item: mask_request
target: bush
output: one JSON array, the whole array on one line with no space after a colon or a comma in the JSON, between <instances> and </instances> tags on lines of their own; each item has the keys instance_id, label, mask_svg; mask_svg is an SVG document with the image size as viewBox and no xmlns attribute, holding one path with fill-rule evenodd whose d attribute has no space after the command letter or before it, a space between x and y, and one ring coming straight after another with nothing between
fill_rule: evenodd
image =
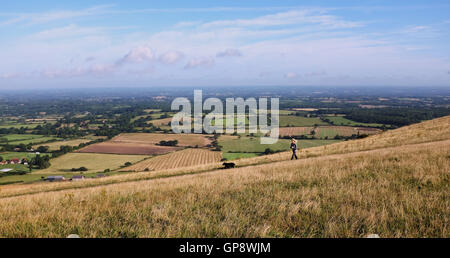
<instances>
[{"instance_id":1,"label":"bush","mask_svg":"<svg viewBox=\"0 0 450 258\"><path fill-rule=\"evenodd\" d=\"M77 168L73 168L70 170L74 172L79 171L87 171L89 170L85 167L81 167Z\"/></svg>"},{"instance_id":2,"label":"bush","mask_svg":"<svg viewBox=\"0 0 450 258\"><path fill-rule=\"evenodd\" d=\"M110 171L109 167L108 169L105 169L104 172L105 173L111 172Z\"/></svg>"},{"instance_id":3,"label":"bush","mask_svg":"<svg viewBox=\"0 0 450 258\"><path fill-rule=\"evenodd\" d=\"M159 145L164 146L176 146L178 144L178 140L174 140L164 141L165 140L161 141L160 140Z\"/></svg>"},{"instance_id":4,"label":"bush","mask_svg":"<svg viewBox=\"0 0 450 258\"><path fill-rule=\"evenodd\" d=\"M131 162L127 162L123 165L126 166L131 166L133 164Z\"/></svg>"}]
</instances>

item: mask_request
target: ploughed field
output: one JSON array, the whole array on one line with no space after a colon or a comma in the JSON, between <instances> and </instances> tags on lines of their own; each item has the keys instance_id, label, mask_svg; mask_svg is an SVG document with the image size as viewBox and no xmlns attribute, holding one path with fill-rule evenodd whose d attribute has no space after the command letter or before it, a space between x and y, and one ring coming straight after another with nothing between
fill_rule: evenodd
<instances>
[{"instance_id":1,"label":"ploughed field","mask_svg":"<svg viewBox=\"0 0 450 258\"><path fill-rule=\"evenodd\" d=\"M172 152L188 146L195 147L204 147L210 144L211 142L208 135L190 134L169 134L147 133L131 133L127 134L121 134L106 142L90 145L78 151L81 153L97 153L120 154L151 155L158 155ZM156 145L161 141L173 141L178 140L177 146L164 146Z\"/></svg>"},{"instance_id":2,"label":"ploughed field","mask_svg":"<svg viewBox=\"0 0 450 258\"><path fill-rule=\"evenodd\" d=\"M159 156L153 158L147 159L143 161L126 168L122 169L122 171L141 171L150 170L148 171L157 170L168 169L186 167L195 166L213 163L220 161L222 157L221 152L204 149L192 148L187 149Z\"/></svg>"},{"instance_id":3,"label":"ploughed field","mask_svg":"<svg viewBox=\"0 0 450 258\"><path fill-rule=\"evenodd\" d=\"M153 155L158 155L168 153L180 149L179 147L159 146L151 144L144 144L128 142L104 142L102 143L90 145L78 151L78 152L83 153L93 153L116 154Z\"/></svg>"}]
</instances>

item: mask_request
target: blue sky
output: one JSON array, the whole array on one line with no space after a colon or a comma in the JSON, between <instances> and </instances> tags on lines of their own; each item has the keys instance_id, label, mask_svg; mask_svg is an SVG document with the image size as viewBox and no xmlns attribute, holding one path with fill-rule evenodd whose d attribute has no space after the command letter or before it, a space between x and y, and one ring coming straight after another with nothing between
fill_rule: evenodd
<instances>
[{"instance_id":1,"label":"blue sky","mask_svg":"<svg viewBox=\"0 0 450 258\"><path fill-rule=\"evenodd\" d=\"M128 87L176 86L281 85L355 86L450 86L450 3L446 1L219 1L41 1L18 1L3 2L0 11L0 88L85 87L107 86Z\"/></svg>"}]
</instances>

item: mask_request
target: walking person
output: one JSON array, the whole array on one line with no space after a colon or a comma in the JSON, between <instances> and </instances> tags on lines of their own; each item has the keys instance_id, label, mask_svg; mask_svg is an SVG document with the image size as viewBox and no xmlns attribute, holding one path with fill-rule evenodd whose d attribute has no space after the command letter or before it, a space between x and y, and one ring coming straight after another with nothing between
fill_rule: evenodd
<instances>
[{"instance_id":1,"label":"walking person","mask_svg":"<svg viewBox=\"0 0 450 258\"><path fill-rule=\"evenodd\" d=\"M291 143L290 147L292 150L292 152L291 161L292 159L293 161L294 157L296 158L294 159L298 159L297 154L296 156L297 150L297 142L293 137Z\"/></svg>"}]
</instances>

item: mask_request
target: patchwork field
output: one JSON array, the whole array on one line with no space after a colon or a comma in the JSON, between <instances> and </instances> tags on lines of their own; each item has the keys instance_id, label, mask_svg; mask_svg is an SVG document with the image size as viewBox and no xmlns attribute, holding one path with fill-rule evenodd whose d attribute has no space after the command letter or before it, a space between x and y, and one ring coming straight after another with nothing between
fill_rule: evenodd
<instances>
[{"instance_id":1,"label":"patchwork field","mask_svg":"<svg viewBox=\"0 0 450 258\"><path fill-rule=\"evenodd\" d=\"M194 147L195 146L203 147L211 143L211 141L207 135L195 134L169 134L147 133L131 133L127 134L120 134L109 141L90 145L78 151L81 153L97 153L120 154L158 155L164 154L178 150L183 147L190 146ZM168 141L177 140L179 144L175 147L169 146L161 146L157 145L161 140Z\"/></svg>"},{"instance_id":2,"label":"patchwork field","mask_svg":"<svg viewBox=\"0 0 450 258\"><path fill-rule=\"evenodd\" d=\"M153 170L157 170L177 168L195 166L218 162L221 160L222 156L220 152L203 149L193 148L183 150L179 151L168 154L155 157L148 159L126 168L122 169L124 171L143 171L147 169L152 171Z\"/></svg>"},{"instance_id":3,"label":"patchwork field","mask_svg":"<svg viewBox=\"0 0 450 258\"><path fill-rule=\"evenodd\" d=\"M106 169L114 170L119 168L127 162L135 163L143 160L149 156L141 155L120 155L108 154L86 153L69 153L62 156L52 159L51 160L51 167L47 169L37 171L32 173L37 174L53 174L57 173L60 174L66 172L70 173L72 168L86 167L88 170L88 172L102 172Z\"/></svg>"},{"instance_id":4,"label":"patchwork field","mask_svg":"<svg viewBox=\"0 0 450 258\"><path fill-rule=\"evenodd\" d=\"M126 142L126 143L149 144L156 144L163 140L167 141L176 140L178 141L178 146L191 146L193 147L197 145L200 147L203 147L211 143L211 141L208 137L212 135L192 134L170 134L148 133L129 133L127 134L121 134L113 138L110 142L121 143Z\"/></svg>"}]
</instances>

